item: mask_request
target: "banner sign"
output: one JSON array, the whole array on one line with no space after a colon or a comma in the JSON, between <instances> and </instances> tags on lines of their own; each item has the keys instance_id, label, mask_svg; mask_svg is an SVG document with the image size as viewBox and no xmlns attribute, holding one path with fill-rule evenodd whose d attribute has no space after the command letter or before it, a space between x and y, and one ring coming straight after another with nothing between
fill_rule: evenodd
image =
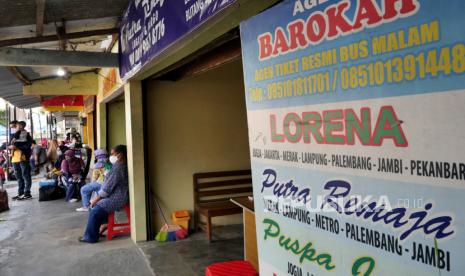
<instances>
[{"instance_id":1,"label":"banner sign","mask_svg":"<svg viewBox=\"0 0 465 276\"><path fill-rule=\"evenodd\" d=\"M463 206L465 195L465 73L465 1L407 0L287 0L241 24L241 33L256 217L260 275L464 275L465 217Z\"/></svg>"},{"instance_id":2,"label":"banner sign","mask_svg":"<svg viewBox=\"0 0 465 276\"><path fill-rule=\"evenodd\" d=\"M231 5L236 0L178 0L174 1L162 0L131 0L128 7L125 12L122 19L119 38L119 61L120 65L119 70L121 78L125 80L137 73L141 68L152 60L162 51L179 39L225 8Z\"/></svg>"},{"instance_id":3,"label":"banner sign","mask_svg":"<svg viewBox=\"0 0 465 276\"><path fill-rule=\"evenodd\" d=\"M53 97L43 100L41 103L44 110L52 112L65 111L82 111L84 108L84 97L82 96L53 96Z\"/></svg>"}]
</instances>

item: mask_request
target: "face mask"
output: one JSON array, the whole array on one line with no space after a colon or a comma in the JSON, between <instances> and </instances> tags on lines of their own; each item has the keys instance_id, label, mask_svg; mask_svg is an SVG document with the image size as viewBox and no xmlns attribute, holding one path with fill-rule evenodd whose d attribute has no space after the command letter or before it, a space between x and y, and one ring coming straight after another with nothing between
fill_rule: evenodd
<instances>
[{"instance_id":1,"label":"face mask","mask_svg":"<svg viewBox=\"0 0 465 276\"><path fill-rule=\"evenodd\" d=\"M10 128L10 133L13 134L15 134L17 130L15 129L17 128L12 128L11 130Z\"/></svg>"},{"instance_id":2,"label":"face mask","mask_svg":"<svg viewBox=\"0 0 465 276\"><path fill-rule=\"evenodd\" d=\"M118 157L116 156L110 156L109 161L113 164L114 164L118 161Z\"/></svg>"}]
</instances>

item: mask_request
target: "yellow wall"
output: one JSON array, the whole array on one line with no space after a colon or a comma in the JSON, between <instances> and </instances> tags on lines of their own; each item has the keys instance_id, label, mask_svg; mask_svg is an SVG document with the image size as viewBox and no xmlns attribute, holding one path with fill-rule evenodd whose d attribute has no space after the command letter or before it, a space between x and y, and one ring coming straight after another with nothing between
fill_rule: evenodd
<instances>
[{"instance_id":1,"label":"yellow wall","mask_svg":"<svg viewBox=\"0 0 465 276\"><path fill-rule=\"evenodd\" d=\"M86 124L87 132L87 143L91 149L94 149L95 147L95 142L94 123L95 125L94 113L92 112L87 114L87 126Z\"/></svg>"},{"instance_id":2,"label":"yellow wall","mask_svg":"<svg viewBox=\"0 0 465 276\"><path fill-rule=\"evenodd\" d=\"M87 125L83 127L82 128L82 143L84 144L88 144L88 129Z\"/></svg>"},{"instance_id":3,"label":"yellow wall","mask_svg":"<svg viewBox=\"0 0 465 276\"><path fill-rule=\"evenodd\" d=\"M98 93L96 99L96 119L95 117L96 125L96 142L98 148L108 148L107 142L107 137L109 133L107 129L107 103L111 101L115 97L116 94L121 93L121 89L124 84L122 80L119 77L119 71L117 68L115 72L116 79L114 81L112 78L112 71L116 69L112 68L103 68L99 71L98 78ZM118 53L118 43L116 43L110 52L114 53ZM124 128L121 132L124 133Z\"/></svg>"},{"instance_id":4,"label":"yellow wall","mask_svg":"<svg viewBox=\"0 0 465 276\"><path fill-rule=\"evenodd\" d=\"M126 145L126 134L125 111L125 107L124 98L119 97L113 101L107 104L107 146L108 150L109 150L117 145L122 144Z\"/></svg>"},{"instance_id":5,"label":"yellow wall","mask_svg":"<svg viewBox=\"0 0 465 276\"><path fill-rule=\"evenodd\" d=\"M93 72L88 72L84 73L78 73L72 74L71 78L60 78L58 77L50 79L36 80L30 85L23 86L23 95L40 95L44 96L49 95L53 96L58 95L97 95L99 87L99 79L97 74Z\"/></svg>"},{"instance_id":6,"label":"yellow wall","mask_svg":"<svg viewBox=\"0 0 465 276\"><path fill-rule=\"evenodd\" d=\"M107 148L107 125L106 104L102 102L99 102L96 106L96 138L97 148Z\"/></svg>"},{"instance_id":7,"label":"yellow wall","mask_svg":"<svg viewBox=\"0 0 465 276\"><path fill-rule=\"evenodd\" d=\"M238 61L200 75L176 82L162 81L149 81L146 92L148 137L146 141L148 146L148 171L152 187L165 209L166 215L170 215L171 211L183 209L193 211L193 198L192 177L193 173L199 172L246 169L250 167L245 100L242 73L242 63ZM241 216L231 216L213 219L213 224L241 223ZM157 219L156 230L159 226L160 217L156 215Z\"/></svg>"}]
</instances>

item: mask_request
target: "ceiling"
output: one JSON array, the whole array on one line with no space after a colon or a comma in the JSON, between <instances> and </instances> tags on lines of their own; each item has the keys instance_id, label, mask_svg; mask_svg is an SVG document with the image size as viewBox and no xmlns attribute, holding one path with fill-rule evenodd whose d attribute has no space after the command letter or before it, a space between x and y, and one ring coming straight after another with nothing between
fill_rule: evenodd
<instances>
[{"instance_id":1,"label":"ceiling","mask_svg":"<svg viewBox=\"0 0 465 276\"><path fill-rule=\"evenodd\" d=\"M128 2L127 0L45 0L44 23L59 22L63 19L68 21L109 17L115 16L120 17ZM7 27L29 25L35 25L36 21L36 0L0 0L0 28Z\"/></svg>"},{"instance_id":2,"label":"ceiling","mask_svg":"<svg viewBox=\"0 0 465 276\"><path fill-rule=\"evenodd\" d=\"M107 51L116 41L115 29L118 25L124 10L130 0L4 0L0 0L0 43L6 43L9 47L57 50L102 52ZM22 87L25 83L40 79L55 77L55 73L58 68L50 67L14 67L15 75L10 68L0 67L0 97L20 108L27 108L40 106L40 98L36 96L25 96L22 92ZM36 42L38 37L53 36L67 34L81 33L86 31L86 35L77 38L47 41ZM77 73L96 69L85 67L70 67L64 69L69 73ZM42 33L37 33L39 23L42 27ZM38 14L43 14L43 19L41 23L39 19ZM44 2L43 13L40 7L40 2ZM91 35L96 31L102 31L97 35ZM24 42L24 38L28 40L27 43L15 43Z\"/></svg>"},{"instance_id":3,"label":"ceiling","mask_svg":"<svg viewBox=\"0 0 465 276\"><path fill-rule=\"evenodd\" d=\"M78 117L79 113L78 111L60 111L62 112L58 112L54 113L55 117L57 121L57 122L61 122L61 121L65 120L66 117Z\"/></svg>"}]
</instances>

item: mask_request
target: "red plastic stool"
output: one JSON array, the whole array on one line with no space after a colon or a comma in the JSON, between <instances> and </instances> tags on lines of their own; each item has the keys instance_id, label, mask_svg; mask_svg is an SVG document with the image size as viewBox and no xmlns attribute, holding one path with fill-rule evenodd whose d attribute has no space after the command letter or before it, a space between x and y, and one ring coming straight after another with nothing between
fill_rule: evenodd
<instances>
[{"instance_id":1,"label":"red plastic stool","mask_svg":"<svg viewBox=\"0 0 465 276\"><path fill-rule=\"evenodd\" d=\"M108 218L107 239L112 241L113 237L113 236L121 234L126 234L131 232L130 221L130 208L128 204L124 205L124 209L128 219L128 222L124 223L115 223L115 212L111 213Z\"/></svg>"},{"instance_id":2,"label":"red plastic stool","mask_svg":"<svg viewBox=\"0 0 465 276\"><path fill-rule=\"evenodd\" d=\"M231 275L238 276L257 276L259 275L252 265L247 261L230 261L226 262L217 263L207 266L205 276L233 276Z\"/></svg>"}]
</instances>

